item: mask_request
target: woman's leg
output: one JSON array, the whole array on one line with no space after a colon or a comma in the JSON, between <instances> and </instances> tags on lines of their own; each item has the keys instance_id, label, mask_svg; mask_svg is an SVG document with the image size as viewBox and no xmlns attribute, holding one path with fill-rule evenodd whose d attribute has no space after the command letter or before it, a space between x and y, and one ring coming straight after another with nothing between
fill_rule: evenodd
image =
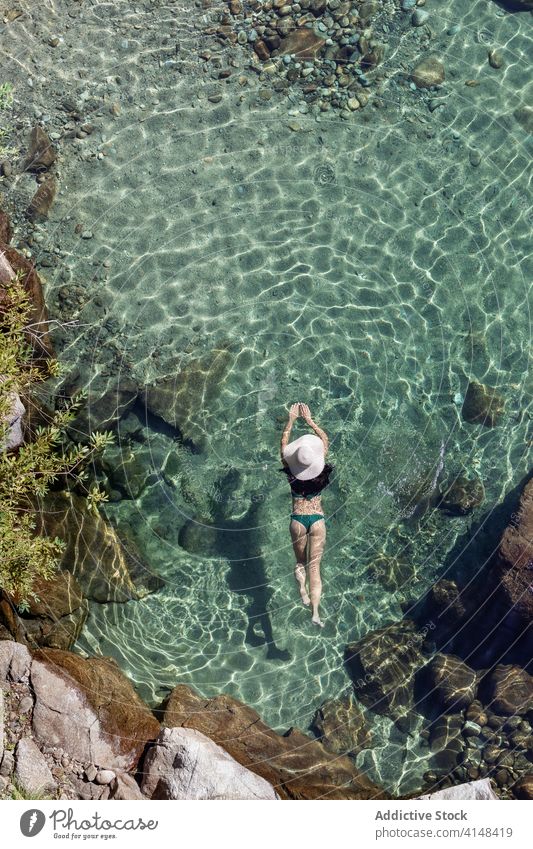
<instances>
[{"instance_id":1,"label":"woman's leg","mask_svg":"<svg viewBox=\"0 0 533 849\"><path fill-rule=\"evenodd\" d=\"M295 577L299 587L302 600L305 605L309 605L310 601L306 586L306 551L308 539L306 529L299 521L292 519L290 523L290 530L293 547L296 559L296 566L294 571Z\"/></svg>"},{"instance_id":2,"label":"woman's leg","mask_svg":"<svg viewBox=\"0 0 533 849\"><path fill-rule=\"evenodd\" d=\"M324 520L318 520L312 524L309 530L309 562L308 567L309 573L310 595L310 599L312 607L312 621L319 626L324 626L319 617L318 608L322 591L322 585L320 573L320 565L325 546L326 536L326 528Z\"/></svg>"}]
</instances>

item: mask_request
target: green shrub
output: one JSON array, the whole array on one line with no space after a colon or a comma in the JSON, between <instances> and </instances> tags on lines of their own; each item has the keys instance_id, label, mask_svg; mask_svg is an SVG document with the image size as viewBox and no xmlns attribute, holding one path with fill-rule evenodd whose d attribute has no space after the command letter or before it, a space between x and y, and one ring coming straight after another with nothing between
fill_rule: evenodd
<instances>
[{"instance_id":1,"label":"green shrub","mask_svg":"<svg viewBox=\"0 0 533 849\"><path fill-rule=\"evenodd\" d=\"M36 578L50 578L58 566L65 544L58 538L47 538L36 533L35 510L36 498L44 496L52 483L64 476L65 484L87 478L85 466L96 452L100 452L114 439L110 433L93 432L88 445L74 444L66 438L65 429L75 416L86 395L81 393L63 409L55 412L47 426L36 428L34 438L12 451L2 450L7 442L8 427L6 417L12 406L13 392L27 397L31 389L37 384L62 373L61 365L53 358L46 360L47 372L34 364L31 346L25 333L32 307L29 297L24 288L21 274L17 274L11 282L0 286L0 374L3 379L0 385L0 588L10 595L21 611L28 608L29 598L36 598L33 587ZM97 511L99 502L108 500L105 493L95 487L90 490L87 500L91 510Z\"/></svg>"}]
</instances>

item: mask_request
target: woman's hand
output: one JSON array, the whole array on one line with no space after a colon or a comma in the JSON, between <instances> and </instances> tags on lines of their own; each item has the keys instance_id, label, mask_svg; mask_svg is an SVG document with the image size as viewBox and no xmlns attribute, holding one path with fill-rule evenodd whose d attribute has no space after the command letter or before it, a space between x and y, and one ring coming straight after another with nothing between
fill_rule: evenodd
<instances>
[{"instance_id":1,"label":"woman's hand","mask_svg":"<svg viewBox=\"0 0 533 849\"><path fill-rule=\"evenodd\" d=\"M299 417L300 413L300 405L299 403L295 403L291 405L289 412L289 419L292 423L293 422Z\"/></svg>"},{"instance_id":2,"label":"woman's hand","mask_svg":"<svg viewBox=\"0 0 533 849\"><path fill-rule=\"evenodd\" d=\"M304 419L307 423L313 422L312 421L311 414L308 405L300 403L299 407L300 409L300 413L299 413Z\"/></svg>"}]
</instances>

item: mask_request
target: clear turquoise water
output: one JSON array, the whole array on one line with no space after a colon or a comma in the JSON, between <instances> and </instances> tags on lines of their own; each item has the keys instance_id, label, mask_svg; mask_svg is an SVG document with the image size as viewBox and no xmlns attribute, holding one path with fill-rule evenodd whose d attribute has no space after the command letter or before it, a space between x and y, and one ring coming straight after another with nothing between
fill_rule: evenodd
<instances>
[{"instance_id":1,"label":"clear turquoise water","mask_svg":"<svg viewBox=\"0 0 533 849\"><path fill-rule=\"evenodd\" d=\"M418 477L436 471L443 444L446 476L478 473L486 486L486 501L474 518L492 506L527 472L531 433L530 318L531 254L530 137L511 113L533 99L526 57L531 48L531 15L500 15L496 3L449 0L431 9L435 34L430 46L446 63L445 104L431 113L423 96L399 84L399 62L411 67L420 49L410 29L387 64L391 72L381 94L381 109L370 104L347 123L329 113L318 121L278 95L262 102L253 73L248 87L228 86L219 105L205 100L210 87L197 62L198 28L174 3L151 11L139 4L123 17L129 46L121 48L115 25L97 4L86 10L84 24L94 45L89 76L75 87L104 99L100 129L82 149L108 154L63 163L63 191L43 232L43 246L59 244L64 255L62 271L49 271L47 294L53 316L61 289L82 284L78 327L57 336L63 361L85 374L119 372L144 383L169 374L200 354L228 344L229 368L207 407L199 397L194 409L194 432L205 439L204 451L192 454L163 434L144 427L141 442L126 435L139 427L131 413L122 430L115 459L132 452L152 479L138 497L105 507L107 517L134 537L149 567L165 577L165 588L143 600L121 605L94 605L77 648L114 656L152 703L177 682L191 683L206 696L225 691L253 705L273 728L306 727L320 703L347 688L341 657L345 643L402 617L402 604L419 597L443 571L446 555L472 519L452 520L433 510L411 525L400 521L414 507L407 494ZM323 566L323 631L314 630L296 589L288 527L290 500L277 460L283 413L294 400L304 400L330 436L336 480L323 499L331 520ZM380 780L408 792L424 772L426 751L396 735L387 719L371 717L377 746L359 759ZM506 403L502 425L492 430L461 421L461 399L471 378L498 388ZM392 593L371 579L367 568L380 552L404 556L411 565L408 580ZM175 42L161 43L176 16L184 68L167 64ZM505 69L491 70L485 57L492 43L505 53ZM53 66L55 78L65 84L74 71L70 62ZM83 241L73 232L76 221L93 231L93 239ZM480 151L480 167L471 165L470 150ZM112 117L107 106L118 101L121 115ZM83 51L75 59L89 68ZM463 84L479 77L478 88ZM159 475L169 461L173 471Z\"/></svg>"}]
</instances>

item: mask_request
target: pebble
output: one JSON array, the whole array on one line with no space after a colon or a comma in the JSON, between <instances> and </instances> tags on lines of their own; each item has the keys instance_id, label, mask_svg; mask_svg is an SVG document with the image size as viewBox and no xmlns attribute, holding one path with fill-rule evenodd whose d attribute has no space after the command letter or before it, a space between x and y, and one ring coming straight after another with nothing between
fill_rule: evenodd
<instances>
[{"instance_id":1,"label":"pebble","mask_svg":"<svg viewBox=\"0 0 533 849\"><path fill-rule=\"evenodd\" d=\"M481 731L481 726L476 723L472 721L468 720L464 725L462 731L465 736L470 737L476 737L480 735Z\"/></svg>"},{"instance_id":2,"label":"pebble","mask_svg":"<svg viewBox=\"0 0 533 849\"><path fill-rule=\"evenodd\" d=\"M402 0L401 9L404 11L410 11L414 9L416 5L416 0Z\"/></svg>"},{"instance_id":3,"label":"pebble","mask_svg":"<svg viewBox=\"0 0 533 849\"><path fill-rule=\"evenodd\" d=\"M33 700L30 696L26 696L20 701L19 706L19 710L20 714L24 714L29 712L33 707Z\"/></svg>"},{"instance_id":4,"label":"pebble","mask_svg":"<svg viewBox=\"0 0 533 849\"><path fill-rule=\"evenodd\" d=\"M99 771L96 775L95 780L97 784L103 785L107 785L111 783L116 776L115 772L109 769L105 769Z\"/></svg>"},{"instance_id":5,"label":"pebble","mask_svg":"<svg viewBox=\"0 0 533 849\"><path fill-rule=\"evenodd\" d=\"M472 149L469 153L469 158L470 164L474 167L478 167L481 162L481 155L479 151Z\"/></svg>"},{"instance_id":6,"label":"pebble","mask_svg":"<svg viewBox=\"0 0 533 849\"><path fill-rule=\"evenodd\" d=\"M248 40L248 38L247 34L245 30L241 30L238 32L237 39L238 43L242 45L246 44Z\"/></svg>"},{"instance_id":7,"label":"pebble","mask_svg":"<svg viewBox=\"0 0 533 849\"><path fill-rule=\"evenodd\" d=\"M93 232L89 230L83 230L80 235L82 239L88 240L93 238Z\"/></svg>"},{"instance_id":8,"label":"pebble","mask_svg":"<svg viewBox=\"0 0 533 849\"><path fill-rule=\"evenodd\" d=\"M503 67L504 61L501 52L496 49L491 49L488 54L488 58L490 66L495 69L499 69Z\"/></svg>"},{"instance_id":9,"label":"pebble","mask_svg":"<svg viewBox=\"0 0 533 849\"><path fill-rule=\"evenodd\" d=\"M413 14L411 20L413 26L418 27L422 26L428 21L429 17L429 13L422 9L416 9Z\"/></svg>"}]
</instances>

